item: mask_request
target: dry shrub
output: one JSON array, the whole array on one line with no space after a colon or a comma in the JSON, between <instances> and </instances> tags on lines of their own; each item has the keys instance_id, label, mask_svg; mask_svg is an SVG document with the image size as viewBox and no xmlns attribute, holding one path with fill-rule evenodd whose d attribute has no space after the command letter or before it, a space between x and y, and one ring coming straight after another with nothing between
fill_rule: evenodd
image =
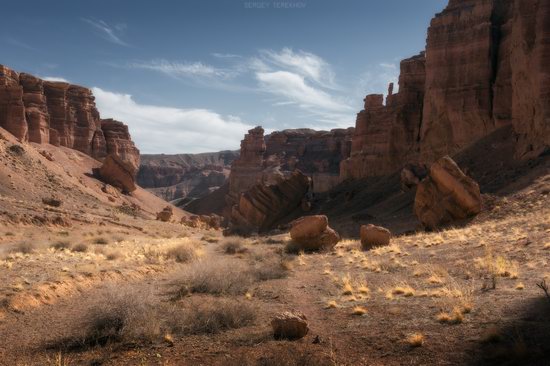
<instances>
[{"instance_id":1,"label":"dry shrub","mask_svg":"<svg viewBox=\"0 0 550 366\"><path fill-rule=\"evenodd\" d=\"M36 248L34 244L29 242L21 242L12 248L11 252L14 253L30 254L34 252Z\"/></svg>"},{"instance_id":2,"label":"dry shrub","mask_svg":"<svg viewBox=\"0 0 550 366\"><path fill-rule=\"evenodd\" d=\"M407 339L407 343L412 347L419 347L423 345L425 340L425 338L423 334L419 333L413 333L415 334L411 334Z\"/></svg>"},{"instance_id":3,"label":"dry shrub","mask_svg":"<svg viewBox=\"0 0 550 366\"><path fill-rule=\"evenodd\" d=\"M103 237L98 237L100 238L96 238L93 242L94 244L103 245L107 245L109 243L107 239Z\"/></svg>"},{"instance_id":4,"label":"dry shrub","mask_svg":"<svg viewBox=\"0 0 550 366\"><path fill-rule=\"evenodd\" d=\"M82 318L75 320L73 327L69 328L69 335L56 341L48 347L67 349L83 349L96 346L103 346L114 342L128 344L149 343L159 338L161 334L161 323L160 308L154 301L150 294L144 294L129 290L112 287L92 295L85 299L88 303L83 305Z\"/></svg>"},{"instance_id":5,"label":"dry shrub","mask_svg":"<svg viewBox=\"0 0 550 366\"><path fill-rule=\"evenodd\" d=\"M226 294L235 295L244 295L252 284L257 281L264 281L286 277L288 271L283 260L278 257L274 257L263 261L247 264L239 260L226 258L196 262L184 268L179 275L174 284L179 288L175 293L177 299L190 293Z\"/></svg>"},{"instance_id":6,"label":"dry shrub","mask_svg":"<svg viewBox=\"0 0 550 366\"><path fill-rule=\"evenodd\" d=\"M122 255L120 251L113 251L106 254L106 259L112 261L110 260L115 260L121 257L121 255Z\"/></svg>"},{"instance_id":7,"label":"dry shrub","mask_svg":"<svg viewBox=\"0 0 550 366\"><path fill-rule=\"evenodd\" d=\"M85 243L82 243L74 245L71 249L74 252L78 252L83 253L88 251L88 245L85 244Z\"/></svg>"},{"instance_id":8,"label":"dry shrub","mask_svg":"<svg viewBox=\"0 0 550 366\"><path fill-rule=\"evenodd\" d=\"M199 252L195 246L190 243L186 242L173 247L166 252L166 256L168 259L172 259L179 263L186 263L196 259L199 257Z\"/></svg>"},{"instance_id":9,"label":"dry shrub","mask_svg":"<svg viewBox=\"0 0 550 366\"><path fill-rule=\"evenodd\" d=\"M243 253L247 251L248 250L242 243L238 238L228 238L224 240L220 247L225 254L232 254Z\"/></svg>"},{"instance_id":10,"label":"dry shrub","mask_svg":"<svg viewBox=\"0 0 550 366\"><path fill-rule=\"evenodd\" d=\"M70 248L70 243L66 241L58 241L60 242L53 243L50 247L56 250L65 250Z\"/></svg>"},{"instance_id":11,"label":"dry shrub","mask_svg":"<svg viewBox=\"0 0 550 366\"><path fill-rule=\"evenodd\" d=\"M183 304L183 308L175 308L171 317L172 321L171 327L174 333L186 335L191 334L214 334L224 330L240 328L252 324L255 320L257 316L257 309L250 304L232 299L212 298L193 298Z\"/></svg>"}]
</instances>

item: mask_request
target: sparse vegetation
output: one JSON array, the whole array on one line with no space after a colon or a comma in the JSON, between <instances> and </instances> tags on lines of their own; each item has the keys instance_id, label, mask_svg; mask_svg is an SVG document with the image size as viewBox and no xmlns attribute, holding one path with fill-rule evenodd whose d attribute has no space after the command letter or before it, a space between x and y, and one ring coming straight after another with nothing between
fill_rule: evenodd
<instances>
[{"instance_id":1,"label":"sparse vegetation","mask_svg":"<svg viewBox=\"0 0 550 366\"><path fill-rule=\"evenodd\" d=\"M407 339L407 343L412 347L419 347L423 346L425 339L424 335L420 333L413 333L415 334L411 334Z\"/></svg>"},{"instance_id":2,"label":"sparse vegetation","mask_svg":"<svg viewBox=\"0 0 550 366\"><path fill-rule=\"evenodd\" d=\"M52 248L56 250L68 250L71 246L70 242L64 241L59 241L52 244L51 247Z\"/></svg>"},{"instance_id":3,"label":"sparse vegetation","mask_svg":"<svg viewBox=\"0 0 550 366\"><path fill-rule=\"evenodd\" d=\"M99 238L94 239L93 243L96 244L101 245L105 245L109 244L109 242L106 238L102 237L97 237Z\"/></svg>"},{"instance_id":4,"label":"sparse vegetation","mask_svg":"<svg viewBox=\"0 0 550 366\"><path fill-rule=\"evenodd\" d=\"M13 253L30 254L36 251L36 247L33 243L29 242L21 242L13 247L11 251Z\"/></svg>"},{"instance_id":5,"label":"sparse vegetation","mask_svg":"<svg viewBox=\"0 0 550 366\"><path fill-rule=\"evenodd\" d=\"M251 324L257 318L257 311L254 306L247 303L230 299L205 298L193 299L184 304L183 308L178 308L174 309L171 324L172 332L179 334L200 334L205 333L210 334L217 333L224 330L240 328Z\"/></svg>"},{"instance_id":6,"label":"sparse vegetation","mask_svg":"<svg viewBox=\"0 0 550 366\"><path fill-rule=\"evenodd\" d=\"M200 256L200 252L192 243L188 242L184 242L170 249L166 253L166 257L174 260L179 263L186 263L196 259Z\"/></svg>"},{"instance_id":7,"label":"sparse vegetation","mask_svg":"<svg viewBox=\"0 0 550 366\"><path fill-rule=\"evenodd\" d=\"M243 253L247 251L248 250L242 243L242 239L234 238L229 238L225 240L224 240L221 246L222 251L226 254L232 254Z\"/></svg>"},{"instance_id":8,"label":"sparse vegetation","mask_svg":"<svg viewBox=\"0 0 550 366\"><path fill-rule=\"evenodd\" d=\"M70 249L74 252L76 252L83 253L88 251L88 249L89 249L87 244L83 243L80 243L75 245Z\"/></svg>"}]
</instances>

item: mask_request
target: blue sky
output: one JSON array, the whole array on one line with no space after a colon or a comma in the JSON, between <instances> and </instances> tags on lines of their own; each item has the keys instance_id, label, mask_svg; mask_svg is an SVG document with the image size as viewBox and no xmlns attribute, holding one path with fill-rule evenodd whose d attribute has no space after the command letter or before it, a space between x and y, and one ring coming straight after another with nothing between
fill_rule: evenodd
<instances>
[{"instance_id":1,"label":"blue sky","mask_svg":"<svg viewBox=\"0 0 550 366\"><path fill-rule=\"evenodd\" d=\"M388 82L397 80L399 61L424 49L427 29L431 17L445 7L447 0L258 0L172 0L168 1L104 0L86 1L64 0L21 0L2 4L3 19L0 23L0 63L44 78L61 79L93 88L102 118L114 117L125 122L142 153L193 153L237 148L246 130L256 125L262 125L268 130L307 127L322 129L354 126L356 113L362 108L362 98L369 93L386 93Z\"/></svg>"}]
</instances>

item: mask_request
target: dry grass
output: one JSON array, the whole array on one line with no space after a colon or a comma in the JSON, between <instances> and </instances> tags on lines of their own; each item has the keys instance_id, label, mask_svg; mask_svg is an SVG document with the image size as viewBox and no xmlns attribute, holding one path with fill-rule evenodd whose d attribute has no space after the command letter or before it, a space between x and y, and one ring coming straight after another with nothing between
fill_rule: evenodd
<instances>
[{"instance_id":1,"label":"dry grass","mask_svg":"<svg viewBox=\"0 0 550 366\"><path fill-rule=\"evenodd\" d=\"M83 253L88 251L88 245L84 243L80 243L75 245L71 248L71 251L76 252Z\"/></svg>"},{"instance_id":2,"label":"dry grass","mask_svg":"<svg viewBox=\"0 0 550 366\"><path fill-rule=\"evenodd\" d=\"M27 242L21 242L13 247L10 252L13 253L30 254L36 251L36 247L33 243Z\"/></svg>"},{"instance_id":3,"label":"dry grass","mask_svg":"<svg viewBox=\"0 0 550 366\"><path fill-rule=\"evenodd\" d=\"M60 241L58 242L52 243L50 247L56 250L68 250L71 246L70 242L64 241Z\"/></svg>"},{"instance_id":4,"label":"dry grass","mask_svg":"<svg viewBox=\"0 0 550 366\"><path fill-rule=\"evenodd\" d=\"M352 310L352 315L362 316L363 315L367 314L368 310L365 307L361 306L355 306Z\"/></svg>"},{"instance_id":5,"label":"dry grass","mask_svg":"<svg viewBox=\"0 0 550 366\"><path fill-rule=\"evenodd\" d=\"M166 258L175 260L178 263L186 263L196 259L200 257L201 253L197 247L188 242L185 242L171 248L166 252Z\"/></svg>"},{"instance_id":6,"label":"dry grass","mask_svg":"<svg viewBox=\"0 0 550 366\"><path fill-rule=\"evenodd\" d=\"M337 308L338 306L337 302L334 300L330 300L332 301L328 301L325 307L326 308L328 309Z\"/></svg>"},{"instance_id":7,"label":"dry grass","mask_svg":"<svg viewBox=\"0 0 550 366\"><path fill-rule=\"evenodd\" d=\"M464 320L464 316L463 312L460 308L456 307L451 313L443 312L439 313L436 317L437 321L441 323L450 324L459 324L463 322Z\"/></svg>"},{"instance_id":8,"label":"dry grass","mask_svg":"<svg viewBox=\"0 0 550 366\"><path fill-rule=\"evenodd\" d=\"M82 319L75 319L75 324L69 331L69 335L65 336L49 345L49 347L67 349L94 347L98 345L103 346L113 342L128 343L148 343L159 338L161 334L161 322L159 314L159 308L152 298L150 294L142 294L123 289L113 287L87 298L90 302L84 306L86 310L82 312Z\"/></svg>"},{"instance_id":9,"label":"dry grass","mask_svg":"<svg viewBox=\"0 0 550 366\"><path fill-rule=\"evenodd\" d=\"M189 293L227 294L236 295L241 295L245 293L250 285L254 282L254 278L248 266L241 262L236 260L219 260L202 261L194 263L182 270L176 282L179 288L177 295L180 297Z\"/></svg>"},{"instance_id":10,"label":"dry grass","mask_svg":"<svg viewBox=\"0 0 550 366\"><path fill-rule=\"evenodd\" d=\"M248 249L243 245L242 240L243 239L237 238L226 238L222 243L220 246L221 250L226 254L240 254L245 253Z\"/></svg>"},{"instance_id":11,"label":"dry grass","mask_svg":"<svg viewBox=\"0 0 550 366\"><path fill-rule=\"evenodd\" d=\"M249 303L230 299L206 298L192 299L184 304L182 308L174 309L173 312L171 328L174 333L186 335L191 334L213 334L224 330L240 328L252 324L257 316L257 309Z\"/></svg>"},{"instance_id":12,"label":"dry grass","mask_svg":"<svg viewBox=\"0 0 550 366\"><path fill-rule=\"evenodd\" d=\"M420 333L414 333L409 336L406 341L411 347L420 347L424 345L425 339L424 335Z\"/></svg>"},{"instance_id":13,"label":"dry grass","mask_svg":"<svg viewBox=\"0 0 550 366\"><path fill-rule=\"evenodd\" d=\"M100 237L93 240L94 245L95 244L102 245L107 245L109 242L106 238L102 237Z\"/></svg>"}]
</instances>

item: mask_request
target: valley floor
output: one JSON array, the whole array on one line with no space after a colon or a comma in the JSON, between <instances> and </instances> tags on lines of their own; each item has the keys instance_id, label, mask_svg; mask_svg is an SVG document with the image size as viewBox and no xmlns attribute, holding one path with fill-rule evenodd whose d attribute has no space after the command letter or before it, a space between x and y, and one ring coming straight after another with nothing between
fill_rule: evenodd
<instances>
[{"instance_id":1,"label":"valley floor","mask_svg":"<svg viewBox=\"0 0 550 366\"><path fill-rule=\"evenodd\" d=\"M287 235L246 239L234 237L223 238L219 232L191 229L178 225L152 221L141 231L111 226L74 226L68 229L0 226L2 258L0 265L0 293L2 304L0 323L0 364L11 365L425 365L548 364L550 347L550 300L541 288L550 281L550 175L540 177L531 186L507 197L493 197L487 210L466 226L432 233L421 232L393 238L391 245L364 252L356 240L344 240L330 253L289 255L284 252ZM277 312L296 309L307 315L310 331L305 338L295 341L274 341L269 322Z\"/></svg>"}]
</instances>

